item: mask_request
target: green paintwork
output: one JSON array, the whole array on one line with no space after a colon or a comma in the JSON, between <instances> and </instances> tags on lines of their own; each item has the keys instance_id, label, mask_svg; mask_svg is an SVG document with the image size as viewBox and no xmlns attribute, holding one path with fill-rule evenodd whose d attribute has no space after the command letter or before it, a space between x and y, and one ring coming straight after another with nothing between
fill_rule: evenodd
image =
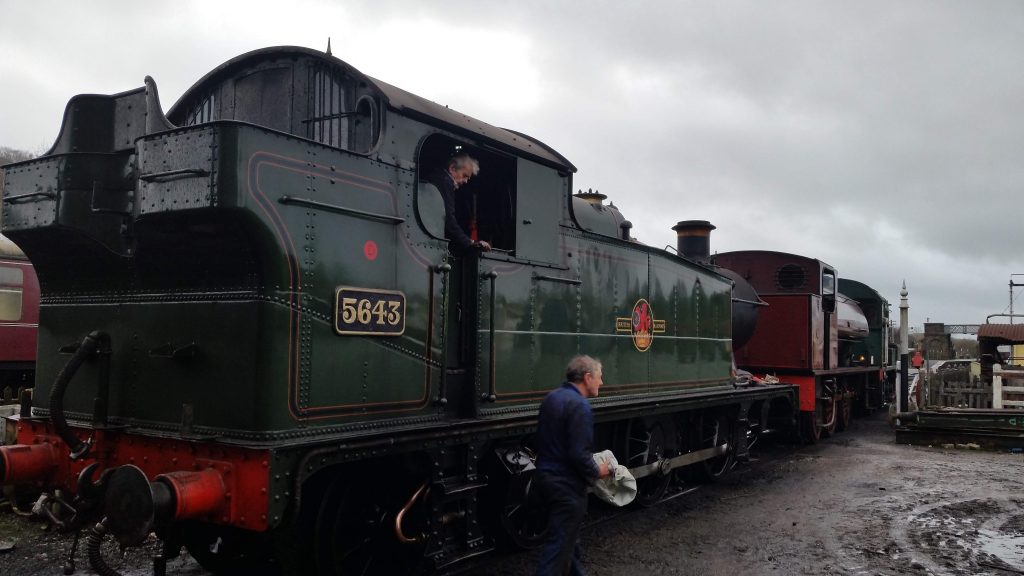
<instances>
[{"instance_id":1,"label":"green paintwork","mask_svg":"<svg viewBox=\"0 0 1024 576\"><path fill-rule=\"evenodd\" d=\"M561 381L566 360L576 353L588 353L604 361L604 397L642 397L729 385L731 365L730 282L711 271L659 249L618 239L616 226L579 225L572 214L572 165L538 142L491 127L467 130L424 114L432 108L391 87L382 87L379 143L367 154L324 145L287 131L305 129L293 111L274 130L226 119L173 129L142 129L73 153L64 134L50 155L6 168L5 197L41 191L41 195L4 205L4 231L24 249L38 269L43 294L36 407L44 410L52 383L70 356L56 352L98 329L111 335L110 420L170 432L181 430L246 442L358 432L364 422L433 422L518 409L530 413L544 394ZM453 262L439 233L443 211L436 191L418 183L428 169L419 154L439 138L491 154L493 170L514 179L513 246L480 257L461 310L479 310L462 365L452 352L455 274L442 269ZM405 332L400 336L343 336L334 332L335 292L341 286L402 292L406 300ZM629 318L641 298L665 326L643 352L630 334L616 330L617 319ZM96 369L89 363L79 371L66 396L70 416L88 417L95 393ZM436 404L445 365L467 369L468 386L451 377L447 408ZM131 98L152 107L154 95L133 92L109 98ZM488 392L494 366L496 402L480 398ZM359 90L372 95L373 83L366 79ZM195 419L183 424L184 405ZM122 127L125 119L115 114L110 121ZM490 305L492 272L495 307Z\"/></svg>"},{"instance_id":2,"label":"green paintwork","mask_svg":"<svg viewBox=\"0 0 1024 576\"><path fill-rule=\"evenodd\" d=\"M869 332L867 337L863 341L851 343L851 354L865 354L869 360L874 359L869 365L878 366L895 366L895 358L887 358L889 335L889 302L875 290L860 282L844 278L840 278L838 282L838 289L840 293L856 301L864 313L868 323Z\"/></svg>"}]
</instances>

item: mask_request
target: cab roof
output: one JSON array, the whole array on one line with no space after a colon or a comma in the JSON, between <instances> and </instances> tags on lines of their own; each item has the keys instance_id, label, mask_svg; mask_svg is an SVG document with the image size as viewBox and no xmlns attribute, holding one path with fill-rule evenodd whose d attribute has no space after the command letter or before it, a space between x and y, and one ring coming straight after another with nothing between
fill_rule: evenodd
<instances>
[{"instance_id":1,"label":"cab roof","mask_svg":"<svg viewBox=\"0 0 1024 576\"><path fill-rule=\"evenodd\" d=\"M403 115L429 124L484 141L493 146L506 149L523 156L531 157L545 164L570 172L576 172L576 167L551 147L536 139L515 131L496 127L366 75L332 55L309 48L290 46L281 46L255 50L228 60L204 76L185 92L169 110L167 116L172 119L178 118L189 104L201 99L223 81L268 60L305 58L318 60L343 70L374 88L389 108Z\"/></svg>"}]
</instances>

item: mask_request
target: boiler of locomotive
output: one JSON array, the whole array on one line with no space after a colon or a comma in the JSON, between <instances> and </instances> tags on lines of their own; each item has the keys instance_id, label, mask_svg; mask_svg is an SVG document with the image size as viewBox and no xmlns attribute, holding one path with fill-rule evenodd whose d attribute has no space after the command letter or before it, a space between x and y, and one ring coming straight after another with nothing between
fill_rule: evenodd
<instances>
[{"instance_id":1,"label":"boiler of locomotive","mask_svg":"<svg viewBox=\"0 0 1024 576\"><path fill-rule=\"evenodd\" d=\"M709 261L710 255L710 234L716 227L706 220L688 220L679 222L672 228L677 234L677 250L680 255L706 266L711 267L715 272L732 280L734 284L732 303L732 332L733 350L738 349L748 342L754 333L757 323L759 307L769 305L762 300L751 284L744 278L731 270L711 265Z\"/></svg>"}]
</instances>

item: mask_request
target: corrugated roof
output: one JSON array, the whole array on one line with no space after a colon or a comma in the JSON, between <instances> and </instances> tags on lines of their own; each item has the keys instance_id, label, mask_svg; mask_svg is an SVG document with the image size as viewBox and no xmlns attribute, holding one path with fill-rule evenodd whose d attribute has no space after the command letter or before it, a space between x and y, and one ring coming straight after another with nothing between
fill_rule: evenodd
<instances>
[{"instance_id":1,"label":"corrugated roof","mask_svg":"<svg viewBox=\"0 0 1024 576\"><path fill-rule=\"evenodd\" d=\"M1024 324L984 324L979 326L977 336L980 338L1003 339L1010 343L1024 343Z\"/></svg>"}]
</instances>

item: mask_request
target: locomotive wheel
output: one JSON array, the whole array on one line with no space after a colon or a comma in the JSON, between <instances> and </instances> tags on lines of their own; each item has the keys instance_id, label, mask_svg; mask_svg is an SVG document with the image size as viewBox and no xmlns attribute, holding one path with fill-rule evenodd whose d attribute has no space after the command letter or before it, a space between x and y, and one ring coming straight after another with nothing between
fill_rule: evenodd
<instances>
[{"instance_id":1,"label":"locomotive wheel","mask_svg":"<svg viewBox=\"0 0 1024 576\"><path fill-rule=\"evenodd\" d=\"M190 525L182 530L183 542L190 555L206 570L218 575L273 575L280 574L280 568L273 560L273 545L258 534L249 534L240 531L200 524Z\"/></svg>"},{"instance_id":2,"label":"locomotive wheel","mask_svg":"<svg viewBox=\"0 0 1024 576\"><path fill-rule=\"evenodd\" d=\"M768 421L770 405L766 402L754 408L749 411L746 433L746 447L749 452L756 444L764 431L763 423Z\"/></svg>"},{"instance_id":3,"label":"locomotive wheel","mask_svg":"<svg viewBox=\"0 0 1024 576\"><path fill-rule=\"evenodd\" d=\"M818 442L822 435L822 428L818 423L815 412L800 411L800 435L802 440L808 444L814 444Z\"/></svg>"},{"instance_id":4,"label":"locomotive wheel","mask_svg":"<svg viewBox=\"0 0 1024 576\"><path fill-rule=\"evenodd\" d=\"M852 413L852 401L850 397L846 396L839 402L838 411L836 418L836 431L842 431L848 428L851 421Z\"/></svg>"},{"instance_id":5,"label":"locomotive wheel","mask_svg":"<svg viewBox=\"0 0 1024 576\"><path fill-rule=\"evenodd\" d=\"M829 437L837 432L838 413L837 415L839 401L834 397L838 393L834 393L832 401L825 403L822 407L822 422L829 425L821 425L821 436L825 437Z\"/></svg>"},{"instance_id":6,"label":"locomotive wheel","mask_svg":"<svg viewBox=\"0 0 1024 576\"><path fill-rule=\"evenodd\" d=\"M356 481L339 474L325 491L306 536L311 539L312 548L311 569L303 572L319 576L395 574L410 574L408 562L415 562L414 553L421 551L421 546L400 547L395 538L394 531L395 513L382 497L384 487L368 481Z\"/></svg>"},{"instance_id":7,"label":"locomotive wheel","mask_svg":"<svg viewBox=\"0 0 1024 576\"><path fill-rule=\"evenodd\" d=\"M634 420L629 425L626 446L627 461L625 465L630 468L652 463L668 456L665 427L671 425L666 422L645 423L641 420ZM663 498L672 478L671 474L660 475L656 474L637 480L637 495L635 501L639 506L646 507L653 505Z\"/></svg>"},{"instance_id":8,"label":"locomotive wheel","mask_svg":"<svg viewBox=\"0 0 1024 576\"><path fill-rule=\"evenodd\" d=\"M536 460L531 451L525 448L523 450L497 451L494 457L486 459L481 469L488 481L480 502L480 518L489 524L489 530L501 538L501 543L515 549L534 549L543 544L548 534L547 512L535 469L527 465Z\"/></svg>"},{"instance_id":9,"label":"locomotive wheel","mask_svg":"<svg viewBox=\"0 0 1024 576\"><path fill-rule=\"evenodd\" d=\"M761 437L762 429L760 422L749 423L746 432L746 446L748 450L753 448Z\"/></svg>"},{"instance_id":10,"label":"locomotive wheel","mask_svg":"<svg viewBox=\"0 0 1024 576\"><path fill-rule=\"evenodd\" d=\"M503 503L500 515L500 522L511 544L520 549L534 549L542 545L547 538L548 532L547 511L544 506L543 501L535 482L535 474L530 474L528 479L522 481L520 486L511 485L507 493L507 500Z\"/></svg>"},{"instance_id":11,"label":"locomotive wheel","mask_svg":"<svg viewBox=\"0 0 1024 576\"><path fill-rule=\"evenodd\" d=\"M698 423L698 448L702 449L720 445L725 442L730 442L733 425L729 415L722 413L711 416L702 416ZM727 474L735 464L734 452L735 448L731 446L726 454L702 461L695 466L695 472L699 481L710 483L716 482Z\"/></svg>"}]
</instances>

